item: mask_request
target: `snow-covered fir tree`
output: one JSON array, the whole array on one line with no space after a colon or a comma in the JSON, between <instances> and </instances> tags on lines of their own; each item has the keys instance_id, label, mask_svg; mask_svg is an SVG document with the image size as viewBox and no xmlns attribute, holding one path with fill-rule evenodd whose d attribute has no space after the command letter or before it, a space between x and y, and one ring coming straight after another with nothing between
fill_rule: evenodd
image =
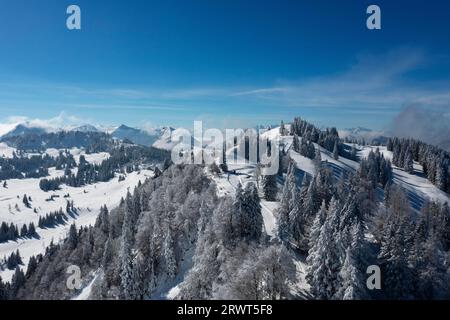
<instances>
[{"instance_id":1,"label":"snow-covered fir tree","mask_svg":"<svg viewBox=\"0 0 450 320\"><path fill-rule=\"evenodd\" d=\"M263 179L263 188L264 198L268 201L276 201L278 191L277 180L276 175L265 175Z\"/></svg>"},{"instance_id":2,"label":"snow-covered fir tree","mask_svg":"<svg viewBox=\"0 0 450 320\"><path fill-rule=\"evenodd\" d=\"M289 215L293 208L294 204L294 195L296 192L297 187L296 184L295 167L292 161L289 167L288 172L286 176L284 185L283 187L281 199L278 211L278 234L280 238L284 241L289 241L289 230L290 226Z\"/></svg>"},{"instance_id":3,"label":"snow-covered fir tree","mask_svg":"<svg viewBox=\"0 0 450 320\"><path fill-rule=\"evenodd\" d=\"M170 227L168 227L167 230L163 245L164 251L164 258L166 266L166 270L167 276L171 279L173 279L177 273L177 265L174 248L174 243L172 235L172 232Z\"/></svg>"},{"instance_id":4,"label":"snow-covered fir tree","mask_svg":"<svg viewBox=\"0 0 450 320\"><path fill-rule=\"evenodd\" d=\"M125 213L122 227L121 246L119 254L120 263L121 297L126 300L130 300L135 299L137 294L136 289L136 284L134 281L135 277L133 265L134 256L133 249L134 240L133 233L134 225L133 227L134 217L133 207L130 194L128 194L125 207Z\"/></svg>"}]
</instances>

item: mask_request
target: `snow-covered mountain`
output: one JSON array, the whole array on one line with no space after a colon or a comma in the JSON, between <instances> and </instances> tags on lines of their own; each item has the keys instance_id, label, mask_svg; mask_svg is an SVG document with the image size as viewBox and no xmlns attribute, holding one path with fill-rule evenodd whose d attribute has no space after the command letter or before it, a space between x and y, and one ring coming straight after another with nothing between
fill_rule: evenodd
<instances>
[{"instance_id":1,"label":"snow-covered mountain","mask_svg":"<svg viewBox=\"0 0 450 320\"><path fill-rule=\"evenodd\" d=\"M16 123L10 124L4 124L0 123L0 138L8 133L13 130L14 130L17 125Z\"/></svg>"},{"instance_id":2,"label":"snow-covered mountain","mask_svg":"<svg viewBox=\"0 0 450 320\"><path fill-rule=\"evenodd\" d=\"M412 172L405 169L402 162L388 162L398 157L398 148L343 142L334 130L322 131L305 123L293 123L289 128L295 130L307 127L309 131L291 136L288 130L272 129L260 135L264 139L279 141L284 147L280 162L282 170L272 176L262 177L257 164L240 158L235 162L227 159L227 168L215 166L170 166L165 172L148 170L149 165L137 167L125 165L110 180L71 187L64 184L53 192L44 192L40 187L40 178L6 179L7 186L0 186L0 217L9 224L26 225L51 211L66 207L66 199L74 201L77 215L68 215L68 223L49 228L37 228L40 238L24 236L0 244L0 258L11 256L18 248L25 265L19 266L26 272L31 256L44 252L53 240L62 246L55 250L56 259L48 254L24 284L24 289L15 296L21 298L70 298L84 299L121 298L120 287L106 279L112 274L117 278L135 279L114 273L129 259L118 248L128 248L130 258L134 249L140 253L132 265L147 271L135 281L144 288L142 294L125 296L130 299L142 298L155 299L251 299L254 293L247 288L271 285L276 280L278 285L268 288L284 299L317 298L317 288L331 279L323 278L306 280L311 269L323 272L322 264L328 264L327 259L310 261L306 256L307 252L317 252L336 261L339 273L346 276L347 253L335 247L335 242L347 246L347 238L336 236L320 248L314 245L310 248L309 233L303 230L303 226L317 225L316 241L322 244L329 238L318 236L328 230L345 234L348 228L339 229L345 224L366 223L358 241L374 250L373 259L380 259L377 251L386 241L377 230L379 224L367 219L357 220L359 214L368 210L387 224L392 222L382 214L387 210L400 210L394 214L420 215L429 202L444 204L450 197L429 180L419 161L411 160ZM122 125L114 130L124 140L156 138L151 145L163 149L171 149L174 145L172 138L177 129L166 127L146 131ZM76 293L55 287L53 283L61 283L63 275L49 272L69 262L83 268L83 290ZM75 147L69 151L79 165L82 154L88 162L98 163L115 155L104 152L89 153ZM371 135L372 131L362 128L347 130L354 136ZM8 281L13 278L14 268L2 268L0 275ZM65 171L50 167L48 173L51 178L64 177ZM69 224L73 222L94 227L77 232ZM118 204L128 189L136 192L127 195L124 203L140 204L135 207ZM235 210L251 210L232 223ZM288 214L290 226L282 230L284 214ZM47 282L40 288L33 286L42 278ZM386 201L402 201L390 209ZM57 156L60 151L46 149L45 153ZM237 146L225 151L233 158ZM282 243L282 232L289 234L288 241ZM107 203L109 214L98 208ZM82 166L70 169L78 176ZM383 185L382 177L389 177L390 184ZM221 270L227 270L224 278L218 281ZM202 286L216 287L220 290L205 290ZM197 228L203 216L205 228ZM267 289L257 289L261 295L266 294ZM10 147L4 146L3 151L10 154ZM336 296L325 295L318 298L328 299ZM88 127L86 136L94 136ZM431 147L428 151L431 159L434 151ZM241 206L235 206L236 201L243 201ZM386 192L390 192L391 198L386 200ZM150 269L144 267L157 261ZM323 214L324 221L315 218ZM151 251L148 247L164 249ZM248 216L256 218L246 222ZM119 260L110 258L121 255ZM386 261L376 260L377 265ZM118 168L114 165L102 168ZM261 296L267 300L273 296ZM62 241L67 235L70 240ZM102 293L99 288L107 289Z\"/></svg>"},{"instance_id":3,"label":"snow-covered mountain","mask_svg":"<svg viewBox=\"0 0 450 320\"><path fill-rule=\"evenodd\" d=\"M153 146L160 149L171 150L174 146L175 145L173 141L172 142L172 137L176 129L175 129L171 127L164 127L160 129L159 130L159 138L153 144Z\"/></svg>"},{"instance_id":4,"label":"snow-covered mountain","mask_svg":"<svg viewBox=\"0 0 450 320\"><path fill-rule=\"evenodd\" d=\"M160 137L159 132L155 131L153 134L147 131L135 128L123 124L116 129L110 134L114 137L120 139L128 139L134 143L148 146L152 146Z\"/></svg>"},{"instance_id":5,"label":"snow-covered mountain","mask_svg":"<svg viewBox=\"0 0 450 320\"><path fill-rule=\"evenodd\" d=\"M95 126L90 124L74 125L58 128L33 124L29 122L22 122L24 123L4 124L0 124L0 139L9 139L15 137L19 137L31 134L35 135L39 135L52 132L59 132L63 131L70 132L93 133L101 133L101 132L109 134L113 137L122 140L126 139L136 144L147 146L152 146L163 149L170 150L174 145L171 138L173 133L176 129L169 127L158 127L151 129L142 129L129 126L123 124L117 127Z\"/></svg>"},{"instance_id":6,"label":"snow-covered mountain","mask_svg":"<svg viewBox=\"0 0 450 320\"><path fill-rule=\"evenodd\" d=\"M49 129L47 128L40 127L36 126L32 126L25 123L21 124L19 124L15 125L12 129L5 133L2 137L5 138L17 136L22 136L30 134L38 134L36 135L43 134L49 132Z\"/></svg>"},{"instance_id":7,"label":"snow-covered mountain","mask_svg":"<svg viewBox=\"0 0 450 320\"><path fill-rule=\"evenodd\" d=\"M148 146L152 146L156 148L167 150L171 150L175 144L172 139L173 135L178 129L171 127L158 127L144 130L131 127L125 125L121 125L112 132L111 135L116 138L129 140L134 143Z\"/></svg>"},{"instance_id":8,"label":"snow-covered mountain","mask_svg":"<svg viewBox=\"0 0 450 320\"><path fill-rule=\"evenodd\" d=\"M79 126L78 126L71 129L71 131L82 132L100 132L100 130L96 127L92 125L88 124L83 125Z\"/></svg>"}]
</instances>

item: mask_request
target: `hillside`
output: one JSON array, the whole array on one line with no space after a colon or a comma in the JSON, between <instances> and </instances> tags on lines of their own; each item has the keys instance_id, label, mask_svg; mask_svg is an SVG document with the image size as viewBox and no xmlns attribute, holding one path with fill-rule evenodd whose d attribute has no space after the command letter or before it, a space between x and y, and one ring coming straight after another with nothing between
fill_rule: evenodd
<instances>
[{"instance_id":1,"label":"hillside","mask_svg":"<svg viewBox=\"0 0 450 320\"><path fill-rule=\"evenodd\" d=\"M111 180L71 187L63 183L58 190L44 192L40 187L39 178L8 179L6 188L0 197L1 220L19 225L37 221L39 216L62 208L68 214L66 223L37 229L38 237L22 238L0 244L0 254L8 258L19 248L25 273L32 256L42 254L24 284L15 292L18 298L111 299L290 299L330 299L393 298L400 294L389 282L381 292L371 292L364 288L354 291L358 277L364 277L366 265L377 264L410 273L410 266L391 265L384 255L409 255L402 258L416 263L414 252L422 250L427 256L437 251L444 257L450 247L450 236L445 229L436 229L438 237L408 244L400 236L422 238L417 228L435 228L450 221L447 217L449 195L428 180L423 167L418 161L412 160L413 171L392 164L395 154L386 147L344 143L333 129L320 130L298 118L293 124L275 128L261 134L263 141L277 141L281 147L278 174L271 176L261 176L260 165L239 157L235 163L227 160L226 167L191 165L172 165L163 172L148 170L140 163L138 169L126 173L117 172ZM71 169L75 174L84 162L101 164L116 156L107 152L88 153L82 148L70 149L77 167ZM83 284L81 289L72 291L63 286L65 268L71 264L79 266L82 270ZM423 261L427 269L429 263L440 263L435 277L443 277L444 259ZM17 269L4 269L1 274L4 280L16 279ZM64 170L49 168L50 179L64 176ZM402 242L402 253L384 251L389 240L393 249ZM226 150L228 160L245 142L238 139L239 145ZM53 157L61 156L61 150L48 148L43 154ZM414 298L431 294L419 288L410 293ZM415 275L423 285L430 285L430 281L420 273ZM439 289L432 296L446 296L446 291ZM4 154L18 151L3 145ZM331 273L329 261L334 261L337 271ZM404 280L391 278L400 286L406 285ZM72 207L66 207L68 199L75 202ZM385 231L394 227L399 231L391 233ZM331 291L322 291L331 283ZM248 289L254 286L259 287L255 292ZM30 201L21 200L25 193ZM38 281L45 275L45 284ZM53 274L47 270L60 270Z\"/></svg>"}]
</instances>

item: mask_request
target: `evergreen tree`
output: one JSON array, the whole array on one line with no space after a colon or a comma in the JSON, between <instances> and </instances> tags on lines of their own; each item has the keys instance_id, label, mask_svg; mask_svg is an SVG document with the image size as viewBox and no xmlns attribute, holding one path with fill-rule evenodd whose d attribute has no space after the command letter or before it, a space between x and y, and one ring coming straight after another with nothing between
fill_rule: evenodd
<instances>
[{"instance_id":1,"label":"evergreen tree","mask_svg":"<svg viewBox=\"0 0 450 320\"><path fill-rule=\"evenodd\" d=\"M388 298L395 299L409 299L412 295L412 273L408 266L409 254L411 245L410 240L412 233L410 221L410 214L407 198L403 191L397 188L392 188L390 197L391 201L388 210L387 220L383 226L380 252L379 257L384 276L384 291Z\"/></svg>"},{"instance_id":2,"label":"evergreen tree","mask_svg":"<svg viewBox=\"0 0 450 320\"><path fill-rule=\"evenodd\" d=\"M276 201L277 194L278 190L276 175L265 175L263 181L263 188L264 196L267 201Z\"/></svg>"},{"instance_id":3,"label":"evergreen tree","mask_svg":"<svg viewBox=\"0 0 450 320\"><path fill-rule=\"evenodd\" d=\"M284 241L289 241L289 230L290 226L289 215L293 208L294 202L294 194L296 190L296 185L295 168L292 162L288 170L283 188L282 195L278 212L278 233L280 238Z\"/></svg>"},{"instance_id":4,"label":"evergreen tree","mask_svg":"<svg viewBox=\"0 0 450 320\"><path fill-rule=\"evenodd\" d=\"M28 228L28 234L31 238L32 237L36 236L37 233L36 232L35 226L33 222L31 222Z\"/></svg>"},{"instance_id":5,"label":"evergreen tree","mask_svg":"<svg viewBox=\"0 0 450 320\"><path fill-rule=\"evenodd\" d=\"M261 238L263 225L263 219L261 211L261 206L257 188L253 183L248 183L244 190L244 199L245 197L242 225L243 236L245 239L258 241Z\"/></svg>"},{"instance_id":6,"label":"evergreen tree","mask_svg":"<svg viewBox=\"0 0 450 320\"><path fill-rule=\"evenodd\" d=\"M281 121L281 123L279 131L281 136L285 136L286 134L286 130L285 126L284 121Z\"/></svg>"},{"instance_id":7,"label":"evergreen tree","mask_svg":"<svg viewBox=\"0 0 450 320\"><path fill-rule=\"evenodd\" d=\"M166 266L166 270L167 276L171 279L172 279L176 276L177 272L177 264L175 256L174 247L174 242L172 236L172 232L170 227L168 227L166 235L163 246L164 250L164 258Z\"/></svg>"},{"instance_id":8,"label":"evergreen tree","mask_svg":"<svg viewBox=\"0 0 450 320\"><path fill-rule=\"evenodd\" d=\"M16 296L20 288L24 285L26 280L23 271L17 266L15 269L15 271L12 277L11 284L11 290L10 295L11 293L11 299L14 299Z\"/></svg>"},{"instance_id":9,"label":"evergreen tree","mask_svg":"<svg viewBox=\"0 0 450 320\"><path fill-rule=\"evenodd\" d=\"M339 158L339 152L338 141L336 140L334 145L333 152L333 158L336 160L340 159Z\"/></svg>"},{"instance_id":10,"label":"evergreen tree","mask_svg":"<svg viewBox=\"0 0 450 320\"><path fill-rule=\"evenodd\" d=\"M350 300L359 300L368 298L366 283L366 278L364 266L366 265L364 257L365 257L367 248L364 247L364 234L362 222L358 222L352 226L352 241L349 247L346 249L344 262L339 275L341 286L337 294L337 299Z\"/></svg>"},{"instance_id":11,"label":"evergreen tree","mask_svg":"<svg viewBox=\"0 0 450 320\"><path fill-rule=\"evenodd\" d=\"M293 150L296 152L300 152L300 144L298 136L295 134L294 133L293 142Z\"/></svg>"},{"instance_id":12,"label":"evergreen tree","mask_svg":"<svg viewBox=\"0 0 450 320\"><path fill-rule=\"evenodd\" d=\"M320 232L323 225L326 219L328 213L325 201L323 201L319 211L317 213L314 218L314 220L310 230L309 237L309 247L310 249L308 257L308 261L311 260L315 252L311 250L317 242L320 235Z\"/></svg>"},{"instance_id":13,"label":"evergreen tree","mask_svg":"<svg viewBox=\"0 0 450 320\"><path fill-rule=\"evenodd\" d=\"M313 159L314 161L314 163L317 169L319 169L321 167L321 163L322 161L320 148L319 147L316 151L315 149L315 155Z\"/></svg>"},{"instance_id":14,"label":"evergreen tree","mask_svg":"<svg viewBox=\"0 0 450 320\"><path fill-rule=\"evenodd\" d=\"M227 156L226 151L227 151L226 147L226 143L224 140L223 144L222 153L222 160L219 166L221 170L225 173L228 172L227 160Z\"/></svg>"},{"instance_id":15,"label":"evergreen tree","mask_svg":"<svg viewBox=\"0 0 450 320\"><path fill-rule=\"evenodd\" d=\"M121 297L126 300L134 300L137 294L136 289L136 285L134 281L135 276L134 274L133 261L134 259L132 246L134 241L133 234L133 217L132 206L128 204L131 200L131 195L128 194L125 209L124 219L122 227L121 247L119 254L120 263Z\"/></svg>"},{"instance_id":16,"label":"evergreen tree","mask_svg":"<svg viewBox=\"0 0 450 320\"><path fill-rule=\"evenodd\" d=\"M112 262L113 255L112 242L111 237L108 237L108 238L105 244L105 247L102 258L102 265L105 269L107 267L110 262L111 260Z\"/></svg>"},{"instance_id":17,"label":"evergreen tree","mask_svg":"<svg viewBox=\"0 0 450 320\"><path fill-rule=\"evenodd\" d=\"M0 275L0 301L8 300L9 296L8 290Z\"/></svg>"},{"instance_id":18,"label":"evergreen tree","mask_svg":"<svg viewBox=\"0 0 450 320\"><path fill-rule=\"evenodd\" d=\"M411 152L408 150L406 153L404 163L404 167L405 171L409 173L413 173L413 158Z\"/></svg>"},{"instance_id":19,"label":"evergreen tree","mask_svg":"<svg viewBox=\"0 0 450 320\"><path fill-rule=\"evenodd\" d=\"M28 229L26 224L24 224L21 229L20 234L21 237L27 237L28 235Z\"/></svg>"},{"instance_id":20,"label":"evergreen tree","mask_svg":"<svg viewBox=\"0 0 450 320\"><path fill-rule=\"evenodd\" d=\"M28 199L27 195L26 194L24 195L22 200L25 206L25 207L30 208L31 206Z\"/></svg>"},{"instance_id":21,"label":"evergreen tree","mask_svg":"<svg viewBox=\"0 0 450 320\"><path fill-rule=\"evenodd\" d=\"M241 236L243 233L243 226L242 222L244 219L243 217L245 213L245 205L246 200L244 195L244 191L240 182L238 185L236 189L235 194L233 205L233 212L231 224L232 230L231 228L232 234L236 241L241 238Z\"/></svg>"},{"instance_id":22,"label":"evergreen tree","mask_svg":"<svg viewBox=\"0 0 450 320\"><path fill-rule=\"evenodd\" d=\"M352 145L351 154L351 159L355 161L357 161L357 152L356 145L354 144Z\"/></svg>"},{"instance_id":23,"label":"evergreen tree","mask_svg":"<svg viewBox=\"0 0 450 320\"><path fill-rule=\"evenodd\" d=\"M67 237L67 242L69 246L70 250L72 250L76 248L78 244L78 234L77 229L75 223L73 223L70 227L69 232L68 239Z\"/></svg>"},{"instance_id":24,"label":"evergreen tree","mask_svg":"<svg viewBox=\"0 0 450 320\"><path fill-rule=\"evenodd\" d=\"M333 299L335 296L339 288L338 276L341 268L341 264L339 254L339 245L335 233L339 225L339 214L338 205L334 199L330 204L327 217L323 225L320 230L320 234L317 241L312 247L311 252L310 264L307 276L307 279L311 286L311 292L316 299Z\"/></svg>"},{"instance_id":25,"label":"evergreen tree","mask_svg":"<svg viewBox=\"0 0 450 320\"><path fill-rule=\"evenodd\" d=\"M309 185L307 192L306 197L303 202L303 211L305 216L308 221L312 221L314 218L317 211L320 207L321 201L322 201L318 195L318 193L316 187L316 179L312 179Z\"/></svg>"},{"instance_id":26,"label":"evergreen tree","mask_svg":"<svg viewBox=\"0 0 450 320\"><path fill-rule=\"evenodd\" d=\"M299 249L306 253L309 248L309 234L308 236L309 228L309 222L306 218L303 211L302 201L300 191L295 187L293 195L293 206L291 211L289 215L289 227L290 233L292 240Z\"/></svg>"},{"instance_id":27,"label":"evergreen tree","mask_svg":"<svg viewBox=\"0 0 450 320\"><path fill-rule=\"evenodd\" d=\"M110 225L109 213L108 209L105 205L100 208L100 213L96 220L95 227L101 229L104 234L108 234L109 233Z\"/></svg>"},{"instance_id":28,"label":"evergreen tree","mask_svg":"<svg viewBox=\"0 0 450 320\"><path fill-rule=\"evenodd\" d=\"M26 274L26 278L28 279L35 271L37 267L37 261L35 257L36 256L31 256L29 260L27 269Z\"/></svg>"}]
</instances>

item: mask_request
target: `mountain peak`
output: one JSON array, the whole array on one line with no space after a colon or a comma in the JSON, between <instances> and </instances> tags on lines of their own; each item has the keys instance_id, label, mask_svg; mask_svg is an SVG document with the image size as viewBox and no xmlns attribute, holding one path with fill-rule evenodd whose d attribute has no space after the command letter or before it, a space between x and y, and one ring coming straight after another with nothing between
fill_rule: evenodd
<instances>
[{"instance_id":1,"label":"mountain peak","mask_svg":"<svg viewBox=\"0 0 450 320\"><path fill-rule=\"evenodd\" d=\"M141 130L125 125L126 124L122 124L115 130L128 130L139 131Z\"/></svg>"},{"instance_id":2,"label":"mountain peak","mask_svg":"<svg viewBox=\"0 0 450 320\"><path fill-rule=\"evenodd\" d=\"M71 130L71 131L86 132L99 132L99 131L95 126L88 124L84 124L86 125L83 125L76 127L72 129Z\"/></svg>"}]
</instances>

